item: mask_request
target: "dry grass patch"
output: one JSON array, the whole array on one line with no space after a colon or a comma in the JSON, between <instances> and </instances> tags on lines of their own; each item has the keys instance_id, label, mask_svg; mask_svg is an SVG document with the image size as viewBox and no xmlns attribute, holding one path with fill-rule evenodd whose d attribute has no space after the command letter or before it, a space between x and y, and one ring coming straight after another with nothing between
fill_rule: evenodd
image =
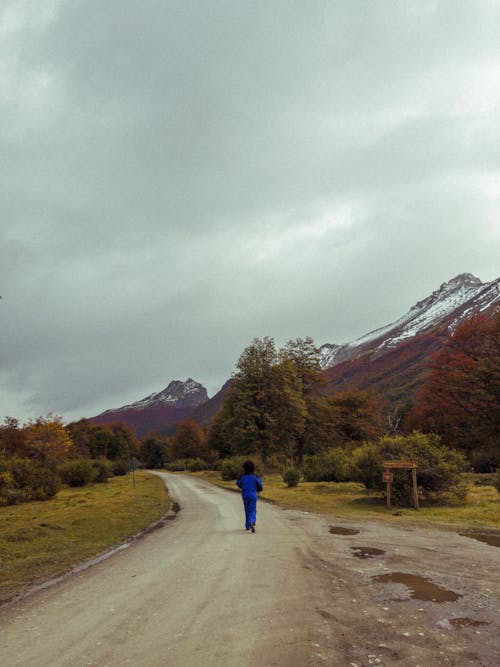
<instances>
[{"instance_id":1,"label":"dry grass patch","mask_svg":"<svg viewBox=\"0 0 500 667\"><path fill-rule=\"evenodd\" d=\"M417 511L410 507L395 507L388 511L385 505L385 501L378 492L368 490L361 484L350 482L337 483L333 482L302 482L296 487L288 488L279 474L270 474L263 477L264 491L260 496L265 499L275 502L286 508L335 515L353 519L365 519L374 518L396 523L410 523L441 526L447 526L465 529L475 528L500 529L500 495L493 486L469 486L466 505L460 507L422 507ZM220 472L195 472L196 476L211 482L221 487L238 490L234 482L225 482L220 479Z\"/></svg>"},{"instance_id":2,"label":"dry grass patch","mask_svg":"<svg viewBox=\"0 0 500 667\"><path fill-rule=\"evenodd\" d=\"M140 472L136 476L136 489L132 485L132 476L114 477L108 483L73 489L65 488L52 500L0 508L0 602L7 600L28 587L65 571L73 565L124 541L160 518L168 509L170 502L163 482L159 477Z\"/></svg>"}]
</instances>

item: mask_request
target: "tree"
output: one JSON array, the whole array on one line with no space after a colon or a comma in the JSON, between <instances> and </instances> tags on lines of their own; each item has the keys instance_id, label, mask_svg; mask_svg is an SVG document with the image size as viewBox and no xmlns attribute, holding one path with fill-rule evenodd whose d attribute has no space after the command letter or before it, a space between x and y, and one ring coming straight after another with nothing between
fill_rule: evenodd
<instances>
[{"instance_id":1,"label":"tree","mask_svg":"<svg viewBox=\"0 0 500 667\"><path fill-rule=\"evenodd\" d=\"M489 470L499 464L498 433L500 419L500 312L492 318L480 313L459 326L433 361L430 374L417 397L415 405L407 417L407 426L439 434L446 445L459 449L465 453L478 469Z\"/></svg>"},{"instance_id":2,"label":"tree","mask_svg":"<svg viewBox=\"0 0 500 667\"><path fill-rule=\"evenodd\" d=\"M151 469L155 469L164 468L169 459L169 440L163 437L152 435L142 440L139 452L140 459L144 466Z\"/></svg>"},{"instance_id":3,"label":"tree","mask_svg":"<svg viewBox=\"0 0 500 667\"><path fill-rule=\"evenodd\" d=\"M33 420L30 420L24 428L26 447L33 457L43 460L48 460L61 461L68 457L72 452L73 448L73 443L69 434L62 423L62 417L49 415L46 417L39 417Z\"/></svg>"},{"instance_id":4,"label":"tree","mask_svg":"<svg viewBox=\"0 0 500 667\"><path fill-rule=\"evenodd\" d=\"M4 453L10 456L16 455L19 456L25 456L28 454L25 434L17 419L10 417L6 417L4 421L4 425L0 427L0 453Z\"/></svg>"},{"instance_id":5,"label":"tree","mask_svg":"<svg viewBox=\"0 0 500 667\"><path fill-rule=\"evenodd\" d=\"M67 430L74 442L74 453L82 457L90 457L95 459L104 457L113 460L127 460L138 453L139 444L133 428L125 424L120 423L100 425L92 424L89 420L83 419L67 425Z\"/></svg>"},{"instance_id":6,"label":"tree","mask_svg":"<svg viewBox=\"0 0 500 667\"><path fill-rule=\"evenodd\" d=\"M195 422L191 420L182 420L178 425L172 441L173 451L173 455L175 459L190 458L203 458L207 449L207 443L205 434L201 427Z\"/></svg>"},{"instance_id":7,"label":"tree","mask_svg":"<svg viewBox=\"0 0 500 667\"><path fill-rule=\"evenodd\" d=\"M293 457L298 437L304 431L306 408L302 393L302 383L292 360L284 355L278 355L273 338L266 338L254 340L251 345L244 350L237 363L237 370L234 376L232 385L211 429L210 441L220 453L242 454L259 453L265 468L269 454L278 451L284 452Z\"/></svg>"},{"instance_id":8,"label":"tree","mask_svg":"<svg viewBox=\"0 0 500 667\"><path fill-rule=\"evenodd\" d=\"M304 454L311 444L311 436L313 430L317 432L319 424L318 418L322 411L322 402L320 393L325 384L320 362L319 352L314 345L312 338L308 337L303 339L290 340L280 353L283 359L290 361L293 365L301 384L301 392L305 407L305 416L304 427L296 436L296 445L292 457L296 459L297 466L302 467Z\"/></svg>"}]
</instances>

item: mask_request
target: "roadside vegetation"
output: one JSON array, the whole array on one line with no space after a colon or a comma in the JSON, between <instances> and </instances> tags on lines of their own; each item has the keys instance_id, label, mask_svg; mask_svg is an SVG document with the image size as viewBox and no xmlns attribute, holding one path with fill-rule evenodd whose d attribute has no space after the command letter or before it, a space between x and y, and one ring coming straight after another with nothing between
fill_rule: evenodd
<instances>
[{"instance_id":1,"label":"roadside vegetation","mask_svg":"<svg viewBox=\"0 0 500 667\"><path fill-rule=\"evenodd\" d=\"M63 487L53 499L0 507L0 603L4 602L29 587L68 570L73 565L121 543L150 525L166 513L170 503L163 481L159 478L141 471L136 474L136 485L134 489L132 475L113 477L108 483L74 487Z\"/></svg>"},{"instance_id":2,"label":"roadside vegetation","mask_svg":"<svg viewBox=\"0 0 500 667\"><path fill-rule=\"evenodd\" d=\"M189 472L232 489L246 458L254 459L266 481L263 497L291 508L356 517L373 517L476 527L499 528L500 486L498 431L500 396L500 314L492 318L479 314L458 328L436 358L421 389L413 399L388 409L382 397L368 391L351 390L332 394L321 368L319 356L311 338L291 340L279 350L272 338L255 339L241 354L219 410L206 430L191 420L181 420L173 437L153 432L139 440L131 427L122 424L96 425L85 419L65 425L58 416L38 417L23 425L9 416L0 428L0 566L7 593L35 577L44 578L142 529L165 511L168 502L161 480L143 476L136 492L131 495L129 473L132 461L145 468ZM409 509L411 486L409 473L396 470L391 492L393 511L385 508L382 472L386 461L416 461L420 512Z\"/></svg>"},{"instance_id":3,"label":"roadside vegetation","mask_svg":"<svg viewBox=\"0 0 500 667\"><path fill-rule=\"evenodd\" d=\"M397 524L448 527L456 529L479 529L500 530L500 496L492 484L484 485L476 485L473 480L478 475L465 475L463 481L467 487L467 497L460 507L421 505L419 511L412 509L410 501L404 506L387 509L383 498L379 492L366 488L363 484L354 482L300 482L299 486L289 487L280 473L271 473L263 476L264 491L259 495L262 499L277 503L284 508L302 511L329 514L349 520L366 519L375 519ZM205 471L191 474L226 489L239 492L234 482L221 480L220 471Z\"/></svg>"}]
</instances>

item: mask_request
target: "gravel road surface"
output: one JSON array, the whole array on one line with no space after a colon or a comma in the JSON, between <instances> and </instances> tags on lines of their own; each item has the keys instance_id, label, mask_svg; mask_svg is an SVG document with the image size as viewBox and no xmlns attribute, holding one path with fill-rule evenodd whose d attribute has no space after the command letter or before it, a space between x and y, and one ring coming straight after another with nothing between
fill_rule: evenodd
<instances>
[{"instance_id":1,"label":"gravel road surface","mask_svg":"<svg viewBox=\"0 0 500 667\"><path fill-rule=\"evenodd\" d=\"M243 530L243 508L240 496L187 476L158 473L165 479L171 495L182 507L176 518L106 561L0 610L0 664L4 667L61 667L137 665L142 667L267 666L299 667L329 665L341 667L389 666L474 665L490 667L500 664L499 626L500 608L500 549L457 534L430 529L394 527L373 521L347 521L283 509L260 501L256 535ZM412 598L412 589L403 583L374 581L375 575L411 574L441 588L421 594L445 600ZM359 532L347 536L329 532L348 527ZM375 548L382 553L366 553Z\"/></svg>"}]
</instances>

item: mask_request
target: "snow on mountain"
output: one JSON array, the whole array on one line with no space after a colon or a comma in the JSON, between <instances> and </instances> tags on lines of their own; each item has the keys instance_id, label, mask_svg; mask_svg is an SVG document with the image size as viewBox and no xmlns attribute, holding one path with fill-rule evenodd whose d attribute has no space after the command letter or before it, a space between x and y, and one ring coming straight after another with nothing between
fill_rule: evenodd
<instances>
[{"instance_id":1,"label":"snow on mountain","mask_svg":"<svg viewBox=\"0 0 500 667\"><path fill-rule=\"evenodd\" d=\"M167 387L160 392L152 394L138 401L120 408L107 410L103 415L108 415L125 411L139 411L148 408L158 408L164 406L177 407L175 408L197 407L208 401L208 396L205 387L191 378L189 378L184 382L176 380L169 383Z\"/></svg>"},{"instance_id":2,"label":"snow on mountain","mask_svg":"<svg viewBox=\"0 0 500 667\"><path fill-rule=\"evenodd\" d=\"M408 312L395 322L371 332L351 342L341 345L329 343L322 345L319 349L322 368L329 368L346 360L369 353L376 356L392 349L401 343L444 322L451 317L448 327L451 333L456 326L476 312L481 312L500 302L499 279L488 283L482 283L480 279L468 273L464 273L443 284L428 297L414 305Z\"/></svg>"}]
</instances>

